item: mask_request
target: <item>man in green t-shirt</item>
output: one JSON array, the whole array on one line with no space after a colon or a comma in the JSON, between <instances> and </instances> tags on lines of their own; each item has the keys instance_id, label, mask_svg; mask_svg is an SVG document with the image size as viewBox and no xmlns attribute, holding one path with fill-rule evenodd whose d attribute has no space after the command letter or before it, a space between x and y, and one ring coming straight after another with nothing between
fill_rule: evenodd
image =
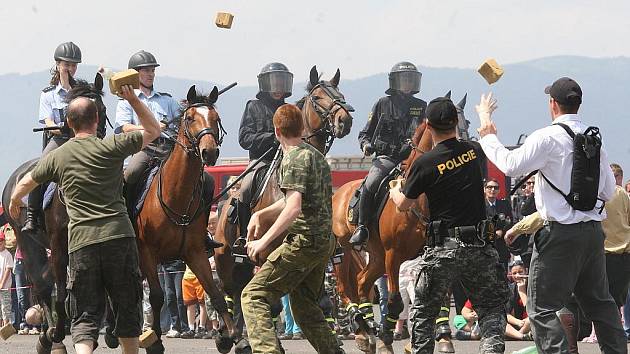
<instances>
[{"instance_id":1,"label":"man in green t-shirt","mask_svg":"<svg viewBox=\"0 0 630 354\"><path fill-rule=\"evenodd\" d=\"M295 105L284 104L276 111L273 118L275 134L281 145L284 155L280 169L280 185L285 197L272 205L253 214L248 227L248 239L256 239L247 243L248 256L254 260L279 237L289 231L284 241L268 258L243 291L241 304L253 353L280 353L271 316L271 304L278 302L283 295L289 294L292 314L310 343L318 353L344 353L330 329L318 304L324 279L326 265L335 248L335 240L332 234L332 197L331 174L327 161L319 151L302 141L303 123L301 112ZM259 234L261 230L261 220L276 220L263 236Z\"/></svg>"},{"instance_id":2,"label":"man in green t-shirt","mask_svg":"<svg viewBox=\"0 0 630 354\"><path fill-rule=\"evenodd\" d=\"M96 137L98 114L95 103L87 98L80 97L69 102L66 120L76 135L62 146L41 159L31 172L25 175L19 182L11 198L10 213L15 218L19 215L23 197L37 185L51 181L56 182L63 191L69 219L68 232L69 247L68 294L66 307L72 320L72 337L77 353L91 353L97 345L99 327L106 305L105 294L109 295L116 319L114 335L119 337L124 353L138 353L138 338L140 334L141 320L140 304L142 291L137 248L134 231L127 213L122 193L123 183L122 171L124 159L140 150L160 135L159 124L145 105L141 103L129 85L122 89L121 97L130 102L145 130L113 135L102 140Z\"/></svg>"}]
</instances>

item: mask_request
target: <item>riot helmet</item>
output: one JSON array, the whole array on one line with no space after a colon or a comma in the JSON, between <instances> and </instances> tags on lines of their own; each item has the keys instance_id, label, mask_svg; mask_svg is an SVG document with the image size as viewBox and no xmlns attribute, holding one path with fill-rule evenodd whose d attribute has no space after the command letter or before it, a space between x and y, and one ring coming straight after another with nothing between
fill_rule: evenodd
<instances>
[{"instance_id":1,"label":"riot helmet","mask_svg":"<svg viewBox=\"0 0 630 354\"><path fill-rule=\"evenodd\" d=\"M82 59L82 56L80 48L72 42L66 42L61 44L55 49L54 56L54 61L64 61L74 63L81 63Z\"/></svg>"},{"instance_id":2,"label":"riot helmet","mask_svg":"<svg viewBox=\"0 0 630 354\"><path fill-rule=\"evenodd\" d=\"M292 92L293 79L293 75L284 64L276 62L265 65L258 76L259 91L269 93L285 93L284 98L291 96Z\"/></svg>"},{"instance_id":3,"label":"riot helmet","mask_svg":"<svg viewBox=\"0 0 630 354\"><path fill-rule=\"evenodd\" d=\"M128 63L128 68L137 70L141 68L148 67L156 67L161 66L157 62L153 54L150 53L143 50L141 50L131 56Z\"/></svg>"},{"instance_id":4,"label":"riot helmet","mask_svg":"<svg viewBox=\"0 0 630 354\"><path fill-rule=\"evenodd\" d=\"M403 92L409 92L413 94L419 93L422 74L418 71L416 66L409 62L399 62L393 66L389 74L389 88L385 93L392 95L394 91Z\"/></svg>"}]
</instances>

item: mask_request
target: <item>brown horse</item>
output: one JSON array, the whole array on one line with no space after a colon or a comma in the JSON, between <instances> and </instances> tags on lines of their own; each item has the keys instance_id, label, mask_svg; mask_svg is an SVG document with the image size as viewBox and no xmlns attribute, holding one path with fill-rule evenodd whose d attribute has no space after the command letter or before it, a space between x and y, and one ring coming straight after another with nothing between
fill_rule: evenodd
<instances>
[{"instance_id":1,"label":"brown horse","mask_svg":"<svg viewBox=\"0 0 630 354\"><path fill-rule=\"evenodd\" d=\"M61 193L59 189L55 189L49 206L44 211L44 229L35 234L30 232L22 233L21 229L25 221L23 216L16 220L6 213L9 222L15 231L19 248L24 256L26 273L32 284L32 291L36 302L42 306L46 320L50 327L47 332L41 334L37 343L37 353L65 353L66 349L62 342L66 335L65 328L67 320L64 303L66 292L68 256L68 217ZM100 74L96 74L94 83L90 84L82 80L75 81L66 98L69 101L77 97L86 97L92 99L97 106L99 119L97 132L101 139L104 135L107 118L106 108L102 101L103 91L103 79ZM39 159L33 159L23 164L14 171L4 187L2 198L3 204L8 206L11 195L18 181L35 166ZM108 345L113 348L118 345L117 340L110 332L114 329L108 326L105 338ZM57 290L56 299L53 305L52 298L53 284ZM57 315L56 321L53 321L52 310L53 306ZM112 317L109 307L107 312L109 324ZM47 257L47 249L51 250L50 258Z\"/></svg>"},{"instance_id":2,"label":"brown horse","mask_svg":"<svg viewBox=\"0 0 630 354\"><path fill-rule=\"evenodd\" d=\"M157 264L176 259L183 259L196 275L205 292L210 296L213 305L220 315L227 329L217 340L217 346L221 352L228 352L233 344L230 337L234 332L234 327L222 294L214 283L205 243L209 206L203 198L203 165L214 165L218 157L218 149L221 144L224 132L214 105L218 97L218 91L216 86L208 96L198 95L193 85L188 92L187 99L188 105L182 115L181 122L174 149L162 166L150 185L144 205L135 221L140 259L140 265L143 275L147 277L150 289L150 301L154 319L152 327L159 339L161 333L160 324L160 313L164 300L164 295L158 279ZM148 348L146 353L164 353L164 347L160 339Z\"/></svg>"},{"instance_id":3,"label":"brown horse","mask_svg":"<svg viewBox=\"0 0 630 354\"><path fill-rule=\"evenodd\" d=\"M357 332L355 339L360 350L367 352L375 351L374 335L375 330L370 293L376 280L386 273L388 280L388 312L387 319L382 319L378 333L381 340L380 351L386 353L392 353L393 327L403 307L399 289L399 270L402 262L415 258L421 253L426 241L425 232L429 214L428 204L425 194L421 195L407 212L400 212L389 198L385 202L380 218L376 218L369 227L371 236L366 247L369 254L369 261L366 267L356 274L356 262L350 259L360 257L348 242L356 227L348 222L348 208L351 198L363 180L350 181L338 189L333 196L333 232L344 249L344 260L336 268L338 279L338 291L347 306ZM413 149L409 157L403 162L401 168L406 179L409 165L424 153L432 149L433 142L430 134L425 131L427 122L423 122L416 129L410 143ZM447 341L439 347L440 351L450 349L451 343ZM458 104L458 111L462 119L464 100Z\"/></svg>"},{"instance_id":4,"label":"brown horse","mask_svg":"<svg viewBox=\"0 0 630 354\"><path fill-rule=\"evenodd\" d=\"M340 73L338 69L330 81L320 80L320 75L314 65L310 72L310 79L306 89L308 93L296 104L302 109L305 129L304 139L324 154L329 150L335 138L342 138L349 133L352 123L352 117L350 113L355 110L346 103L343 95L339 90ZM248 262L242 263L235 263L233 249L238 233L238 226L228 222L227 210L231 202L231 198L225 203L219 218L215 239L225 245L215 250L215 262L217 271L225 292L228 303L234 303L238 327L242 329L242 318L240 314L240 297L242 290L252 277L253 264ZM283 196L278 187L277 178L274 171L270 180L252 212L260 210L272 204ZM260 259L262 263L271 252L282 242L282 237L277 240ZM268 229L275 220L262 220L264 230Z\"/></svg>"}]
</instances>

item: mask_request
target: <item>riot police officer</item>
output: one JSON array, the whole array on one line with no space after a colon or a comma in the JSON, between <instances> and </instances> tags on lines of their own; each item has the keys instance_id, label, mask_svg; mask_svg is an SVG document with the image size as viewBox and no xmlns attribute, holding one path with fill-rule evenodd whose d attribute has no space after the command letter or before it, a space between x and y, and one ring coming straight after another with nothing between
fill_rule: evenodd
<instances>
[{"instance_id":1,"label":"riot police officer","mask_svg":"<svg viewBox=\"0 0 630 354\"><path fill-rule=\"evenodd\" d=\"M413 305L413 326L412 339L413 353L433 353L436 318L448 290L454 280L460 280L478 315L481 331L480 353L503 353L505 349L503 337L506 325L506 314L505 303L508 298L506 273L499 264L498 253L491 243L495 236L493 225L486 218L483 188L483 175L485 156L478 142L460 141L456 139L457 109L450 99L442 97L431 101L427 109L427 131L433 139L434 148L417 158L411 165L404 189L400 190L400 184L390 190L390 197L400 210L407 211L421 194L426 194L430 210L430 222L427 228L427 241L416 282L415 297Z\"/></svg>"},{"instance_id":2,"label":"riot police officer","mask_svg":"<svg viewBox=\"0 0 630 354\"><path fill-rule=\"evenodd\" d=\"M168 136L176 136L178 128L178 118L181 111L181 105L168 93L154 90L155 68L160 66L152 53L141 50L131 56L128 63L128 69L136 69L139 73L140 89L134 90L137 96L149 109L160 123L163 134L144 149L138 153L134 154L125 170L124 177L128 185L134 190L138 181L146 170L152 157L164 159L169 155L175 143ZM126 100L122 100L117 104L115 127L115 133L128 132L143 129L136 114Z\"/></svg>"},{"instance_id":3,"label":"riot police officer","mask_svg":"<svg viewBox=\"0 0 630 354\"><path fill-rule=\"evenodd\" d=\"M66 42L59 45L55 50L54 55L55 65L51 71L52 75L50 85L43 89L40 96L39 115L39 123L48 127L57 126L62 126L65 118L65 109L67 105L65 98L68 92L74 84L74 76L77 70L77 64L82 62L82 54L80 48L72 42ZM29 194L26 221L22 231L35 231L38 227L38 217L42 206L43 192L41 186L38 186ZM46 145L42 153L42 158L52 151L66 142L70 136L70 129L48 131L52 136Z\"/></svg>"},{"instance_id":4,"label":"riot police officer","mask_svg":"<svg viewBox=\"0 0 630 354\"><path fill-rule=\"evenodd\" d=\"M242 148L248 151L250 161L263 157L262 161L257 165L256 169L244 177L241 186L239 198L238 217L241 235L245 235L250 216L250 209L254 191L252 187L254 177L257 171L268 167L273 157L273 152L263 156L268 150L278 144L275 137L272 118L276 110L285 103L285 98L292 95L293 75L283 63L274 62L264 66L258 76L259 91L255 99L247 102L239 128L239 143Z\"/></svg>"},{"instance_id":5,"label":"riot police officer","mask_svg":"<svg viewBox=\"0 0 630 354\"><path fill-rule=\"evenodd\" d=\"M405 142L411 138L417 126L425 116L426 102L413 96L419 92L422 74L418 71L415 65L409 62L399 62L393 66L389 74L389 88L385 92L387 96L380 98L373 107L369 115L367 124L359 134L359 140L361 148L365 156L375 155L369 172L361 188L359 207L358 225L349 242L357 248L366 243L369 237L369 233L366 222L374 217L374 197L383 179L401 162L407 158L411 151L411 146Z\"/></svg>"}]
</instances>

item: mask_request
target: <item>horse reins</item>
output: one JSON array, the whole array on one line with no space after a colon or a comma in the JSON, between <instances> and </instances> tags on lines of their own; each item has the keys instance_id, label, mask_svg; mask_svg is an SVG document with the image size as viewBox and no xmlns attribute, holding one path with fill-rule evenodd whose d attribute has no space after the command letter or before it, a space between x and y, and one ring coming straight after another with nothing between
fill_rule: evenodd
<instances>
[{"instance_id":1,"label":"horse reins","mask_svg":"<svg viewBox=\"0 0 630 354\"><path fill-rule=\"evenodd\" d=\"M321 123L321 127L313 130L309 123L308 119L305 120L308 129L313 132L309 135L302 138L308 140L316 136L324 135L325 139L325 154L329 151L335 138L335 135L333 129L332 119L337 112L342 108L348 115L355 110L351 105L347 104L342 95L331 85L323 81L321 81L312 88L307 96L314 110L320 119ZM332 101L332 103L329 107L325 107L318 102L317 102L319 98L312 94L317 88L321 88Z\"/></svg>"}]
</instances>

